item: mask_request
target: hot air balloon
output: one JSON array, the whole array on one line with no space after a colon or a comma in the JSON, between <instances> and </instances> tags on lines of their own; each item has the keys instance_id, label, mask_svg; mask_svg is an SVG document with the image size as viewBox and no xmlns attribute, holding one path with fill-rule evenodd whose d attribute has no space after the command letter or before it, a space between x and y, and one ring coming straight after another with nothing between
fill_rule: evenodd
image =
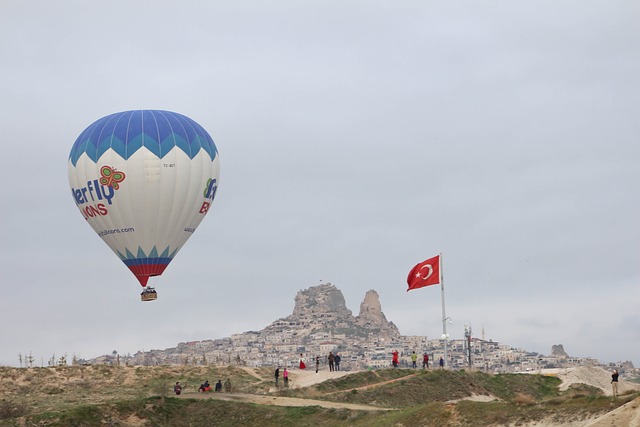
<instances>
[{"instance_id":1,"label":"hot air balloon","mask_svg":"<svg viewBox=\"0 0 640 427\"><path fill-rule=\"evenodd\" d=\"M111 114L96 121L84 130L76 140L71 150L68 163L68 173L72 196L83 217L136 277L143 288L141 299L147 301L157 299L157 292L147 284L150 277L161 275L209 211L217 191L219 179L219 155L213 140L203 127L188 117L174 112L155 110L135 110Z\"/></svg>"}]
</instances>

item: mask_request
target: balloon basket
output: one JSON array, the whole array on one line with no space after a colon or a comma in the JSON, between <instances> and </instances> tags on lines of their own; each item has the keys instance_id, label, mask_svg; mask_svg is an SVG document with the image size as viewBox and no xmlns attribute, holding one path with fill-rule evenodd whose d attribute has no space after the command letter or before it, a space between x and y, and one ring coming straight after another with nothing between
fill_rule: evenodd
<instances>
[{"instance_id":1,"label":"balloon basket","mask_svg":"<svg viewBox=\"0 0 640 427\"><path fill-rule=\"evenodd\" d=\"M152 288L145 288L145 290L140 294L141 296L141 301L152 301L157 299L157 292Z\"/></svg>"}]
</instances>

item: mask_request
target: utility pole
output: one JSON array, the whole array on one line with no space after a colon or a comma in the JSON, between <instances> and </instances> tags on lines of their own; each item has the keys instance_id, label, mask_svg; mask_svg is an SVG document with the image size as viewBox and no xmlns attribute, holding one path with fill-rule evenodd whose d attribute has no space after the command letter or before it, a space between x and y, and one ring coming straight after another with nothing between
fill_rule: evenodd
<instances>
[{"instance_id":1,"label":"utility pole","mask_svg":"<svg viewBox=\"0 0 640 427\"><path fill-rule=\"evenodd\" d=\"M464 334L466 342L468 361L468 365L471 369L472 365L472 360L471 343L472 329L470 325L469 326L465 325L464 328Z\"/></svg>"}]
</instances>

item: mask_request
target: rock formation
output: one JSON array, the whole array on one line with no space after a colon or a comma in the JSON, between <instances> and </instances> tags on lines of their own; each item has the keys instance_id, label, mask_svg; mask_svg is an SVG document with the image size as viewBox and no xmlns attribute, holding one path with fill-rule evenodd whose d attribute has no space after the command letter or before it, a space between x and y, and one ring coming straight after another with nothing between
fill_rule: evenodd
<instances>
[{"instance_id":1,"label":"rock formation","mask_svg":"<svg viewBox=\"0 0 640 427\"><path fill-rule=\"evenodd\" d=\"M568 357L568 355L565 351L562 344L557 344L559 345L553 345L552 347L551 354L552 356L561 357Z\"/></svg>"},{"instance_id":2,"label":"rock formation","mask_svg":"<svg viewBox=\"0 0 640 427\"><path fill-rule=\"evenodd\" d=\"M369 290L366 294L364 299L360 306L360 313L355 319L356 325L390 336L396 337L401 336L396 326L393 322L389 322L382 311L378 293L374 290Z\"/></svg>"},{"instance_id":3,"label":"rock formation","mask_svg":"<svg viewBox=\"0 0 640 427\"><path fill-rule=\"evenodd\" d=\"M295 297L295 306L292 314L285 318L275 321L260 332L265 333L276 330L289 329L295 329L298 340L302 343L308 343L310 334L324 333L329 336L342 335L347 339L354 336L388 340L399 337L400 333L395 325L387 320L382 310L377 292L372 290L367 292L360 308L360 313L356 318L346 306L342 292L330 283L310 287L305 290L300 290Z\"/></svg>"},{"instance_id":4,"label":"rock formation","mask_svg":"<svg viewBox=\"0 0 640 427\"><path fill-rule=\"evenodd\" d=\"M295 306L292 314L290 317L298 319L310 315L324 313L333 313L336 317L341 318L345 317L347 318L352 316L352 312L347 309L344 297L341 291L331 284L327 283L299 291L295 298Z\"/></svg>"}]
</instances>

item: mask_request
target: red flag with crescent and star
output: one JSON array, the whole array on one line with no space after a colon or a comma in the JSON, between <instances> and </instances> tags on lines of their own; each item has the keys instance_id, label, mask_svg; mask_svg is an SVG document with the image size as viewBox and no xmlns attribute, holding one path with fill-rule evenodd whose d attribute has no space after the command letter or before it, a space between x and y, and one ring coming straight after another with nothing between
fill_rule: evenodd
<instances>
[{"instance_id":1,"label":"red flag with crescent and star","mask_svg":"<svg viewBox=\"0 0 640 427\"><path fill-rule=\"evenodd\" d=\"M407 279L408 287L407 291L441 283L440 282L440 255L431 258L426 260L416 265L410 272Z\"/></svg>"}]
</instances>

